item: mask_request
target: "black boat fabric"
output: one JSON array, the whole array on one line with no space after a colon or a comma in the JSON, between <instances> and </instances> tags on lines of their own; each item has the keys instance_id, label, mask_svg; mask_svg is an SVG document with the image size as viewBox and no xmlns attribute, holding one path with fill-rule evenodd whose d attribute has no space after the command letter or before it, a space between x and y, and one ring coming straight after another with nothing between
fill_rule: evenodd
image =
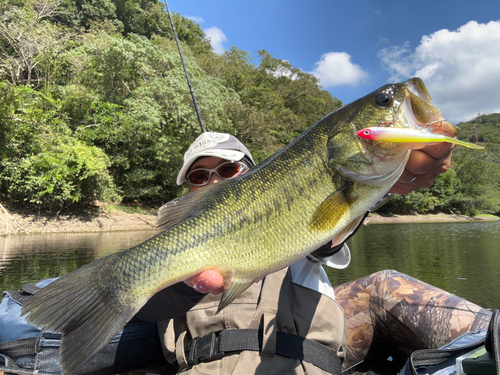
<instances>
[{"instance_id":1,"label":"black boat fabric","mask_svg":"<svg viewBox=\"0 0 500 375\"><path fill-rule=\"evenodd\" d=\"M415 351L409 359L399 375L418 375L424 373L429 374L433 374L446 368L451 368L456 367L456 358L481 349L483 346L494 360L495 365L494 374L500 374L500 311L495 309L493 312L487 332L481 331L468 333L460 337L453 342L440 349L428 349ZM463 339L477 334L477 339L467 340Z\"/></svg>"}]
</instances>

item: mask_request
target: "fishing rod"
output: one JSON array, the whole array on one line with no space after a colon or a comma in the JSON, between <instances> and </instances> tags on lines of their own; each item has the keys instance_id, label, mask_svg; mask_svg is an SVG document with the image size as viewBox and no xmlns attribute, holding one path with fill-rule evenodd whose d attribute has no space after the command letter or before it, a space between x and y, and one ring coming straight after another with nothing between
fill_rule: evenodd
<instances>
[{"instance_id":1,"label":"fishing rod","mask_svg":"<svg viewBox=\"0 0 500 375\"><path fill-rule=\"evenodd\" d=\"M202 133L206 132L205 131L199 111L197 105L195 97L193 88L192 88L188 73L183 57L181 49L176 31L172 17L168 7L167 0L164 0L164 1L166 8L170 21L173 31L175 39L177 45L181 60L184 70L186 78L190 91L199 123Z\"/></svg>"}]
</instances>

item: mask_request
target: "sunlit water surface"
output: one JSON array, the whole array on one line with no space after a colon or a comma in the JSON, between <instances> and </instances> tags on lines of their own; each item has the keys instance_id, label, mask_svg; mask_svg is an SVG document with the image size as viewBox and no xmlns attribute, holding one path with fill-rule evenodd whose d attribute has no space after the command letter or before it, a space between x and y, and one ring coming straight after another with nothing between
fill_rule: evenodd
<instances>
[{"instance_id":1,"label":"sunlit water surface","mask_svg":"<svg viewBox=\"0 0 500 375\"><path fill-rule=\"evenodd\" d=\"M500 248L500 222L467 222L463 223L385 224L364 225L349 242L352 254L351 266L344 270L327 270L333 285L341 284L383 269L395 269L455 294L487 308L500 308L500 256L497 252ZM0 289L5 290L15 290L27 282L33 282L41 279L60 276L105 255L134 246L153 236L155 231L133 231L129 232L117 232L74 234L54 234L0 237Z\"/></svg>"},{"instance_id":2,"label":"sunlit water surface","mask_svg":"<svg viewBox=\"0 0 500 375\"><path fill-rule=\"evenodd\" d=\"M363 226L349 242L352 254L351 266L344 270L327 270L333 285L344 283L383 269L394 269L424 281L487 308L500 308L500 222L462 222L458 223L382 224Z\"/></svg>"}]
</instances>

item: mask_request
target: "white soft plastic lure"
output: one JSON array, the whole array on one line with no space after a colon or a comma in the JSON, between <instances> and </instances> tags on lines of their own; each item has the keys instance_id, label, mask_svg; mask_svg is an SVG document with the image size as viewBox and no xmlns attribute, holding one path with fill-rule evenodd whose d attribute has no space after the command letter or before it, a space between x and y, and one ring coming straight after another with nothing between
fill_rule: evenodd
<instances>
[{"instance_id":1,"label":"white soft plastic lure","mask_svg":"<svg viewBox=\"0 0 500 375\"><path fill-rule=\"evenodd\" d=\"M385 127L371 127L360 130L356 134L362 138L376 141L380 141L402 143L428 143L441 142L452 143L475 149L484 149L484 147L476 144L458 140L441 134L436 134L423 130L403 128Z\"/></svg>"}]
</instances>

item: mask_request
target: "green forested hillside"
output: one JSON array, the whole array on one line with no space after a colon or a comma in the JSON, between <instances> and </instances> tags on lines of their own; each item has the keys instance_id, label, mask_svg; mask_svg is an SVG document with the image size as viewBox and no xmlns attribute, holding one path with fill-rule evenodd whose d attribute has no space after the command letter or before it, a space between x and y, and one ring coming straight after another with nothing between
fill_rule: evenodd
<instances>
[{"instance_id":1,"label":"green forested hillside","mask_svg":"<svg viewBox=\"0 0 500 375\"><path fill-rule=\"evenodd\" d=\"M154 0L0 0L0 199L51 210L58 210L99 200L108 201L139 202L153 207L183 193L175 183L176 174L182 164L182 153L200 133L198 123L169 21L161 3ZM174 20L205 127L208 131L222 131L234 134L249 147L256 160L260 161L280 149L312 124L343 104L319 86L316 78L272 56L272 51L242 51L235 46L221 55L214 53L199 25L176 13ZM439 178L435 186L393 200L386 209L404 211L452 210L463 213L498 212L500 203L498 181L498 133L495 139L496 120L483 115L478 134L487 147L486 153L458 149L452 169ZM461 138L471 134L467 124L462 124ZM253 53L258 53L259 64L254 65Z\"/></svg>"},{"instance_id":2,"label":"green forested hillside","mask_svg":"<svg viewBox=\"0 0 500 375\"><path fill-rule=\"evenodd\" d=\"M500 165L500 114L483 114L467 122L462 122L457 125L461 128L461 131L458 138L462 140L466 140L471 142L475 142L480 144L487 145L487 159L488 159Z\"/></svg>"},{"instance_id":3,"label":"green forested hillside","mask_svg":"<svg viewBox=\"0 0 500 375\"><path fill-rule=\"evenodd\" d=\"M0 0L0 158L1 198L57 209L96 200L122 199L127 202L138 201L153 205L169 200L180 193L174 179L182 163L183 152L200 132L184 73L168 19L161 4L153 0L102 0L98 2L77 0ZM249 53L234 48L222 55L214 54L199 25L177 14L174 19L206 130L229 132L239 137L251 150L258 161L280 149L310 125L343 104L318 86L316 78L274 58L267 51L260 51L260 65L253 66Z\"/></svg>"}]
</instances>

